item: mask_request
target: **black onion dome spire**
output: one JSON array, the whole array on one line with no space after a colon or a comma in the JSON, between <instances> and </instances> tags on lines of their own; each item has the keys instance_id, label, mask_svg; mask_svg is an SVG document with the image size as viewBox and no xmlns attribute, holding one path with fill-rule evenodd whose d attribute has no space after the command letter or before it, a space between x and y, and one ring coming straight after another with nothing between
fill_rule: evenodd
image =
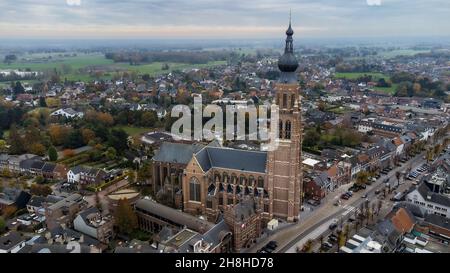
<instances>
[{"instance_id":1,"label":"black onion dome spire","mask_svg":"<svg viewBox=\"0 0 450 273\"><path fill-rule=\"evenodd\" d=\"M281 72L294 72L297 70L298 66L298 62L294 54L293 49L293 40L292 35L293 37L294 32L291 26L291 20L290 18L289 25L289 26L286 32L287 37L286 40L285 50L283 55L279 58L278 62L278 66Z\"/></svg>"}]
</instances>

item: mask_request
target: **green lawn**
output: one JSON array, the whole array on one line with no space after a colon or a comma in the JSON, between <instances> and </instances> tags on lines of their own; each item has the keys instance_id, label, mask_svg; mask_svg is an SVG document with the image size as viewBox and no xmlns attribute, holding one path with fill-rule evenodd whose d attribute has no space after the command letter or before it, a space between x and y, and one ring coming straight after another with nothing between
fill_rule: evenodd
<instances>
[{"instance_id":1,"label":"green lawn","mask_svg":"<svg viewBox=\"0 0 450 273\"><path fill-rule=\"evenodd\" d=\"M372 72L362 73L364 72L349 72L341 73L343 72L339 72L335 73L335 78L345 78L350 80L354 80L364 76L365 75L371 75L373 81L377 81L381 78L383 78L387 81L391 78L387 75L382 73ZM398 85L394 83L389 87L375 87L374 89L376 90L386 92L384 93L394 94L396 90L397 86Z\"/></svg>"},{"instance_id":2,"label":"green lawn","mask_svg":"<svg viewBox=\"0 0 450 273\"><path fill-rule=\"evenodd\" d=\"M151 128L146 128L130 126L116 126L113 128L122 129L129 135L132 136L142 135L141 134L148 132L152 130Z\"/></svg>"},{"instance_id":3,"label":"green lawn","mask_svg":"<svg viewBox=\"0 0 450 273\"><path fill-rule=\"evenodd\" d=\"M371 75L374 80L377 80L381 78L389 79L389 76L382 73L372 72L336 72L335 75L336 78L344 78L349 79L351 80L356 79L365 75Z\"/></svg>"}]
</instances>

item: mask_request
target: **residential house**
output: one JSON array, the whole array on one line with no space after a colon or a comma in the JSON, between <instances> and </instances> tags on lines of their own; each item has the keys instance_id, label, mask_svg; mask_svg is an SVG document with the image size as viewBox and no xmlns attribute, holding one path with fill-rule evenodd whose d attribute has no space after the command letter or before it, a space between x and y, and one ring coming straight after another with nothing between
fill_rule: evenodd
<instances>
[{"instance_id":1,"label":"residential house","mask_svg":"<svg viewBox=\"0 0 450 273\"><path fill-rule=\"evenodd\" d=\"M80 194L73 194L51 205L46 207L45 210L46 224L49 229L56 227L62 224L65 225L70 225L78 212L82 210L86 205L86 204L83 198Z\"/></svg>"},{"instance_id":2,"label":"residential house","mask_svg":"<svg viewBox=\"0 0 450 273\"><path fill-rule=\"evenodd\" d=\"M82 233L90 236L98 240L103 243L108 243L112 239L113 233L113 218L109 215L102 215L99 210L95 207L91 207L83 211L78 214L74 221L74 229Z\"/></svg>"},{"instance_id":3,"label":"residential house","mask_svg":"<svg viewBox=\"0 0 450 273\"><path fill-rule=\"evenodd\" d=\"M25 241L23 237L18 232L12 231L0 237L0 253L16 253L20 251L25 245Z\"/></svg>"},{"instance_id":4,"label":"residential house","mask_svg":"<svg viewBox=\"0 0 450 273\"><path fill-rule=\"evenodd\" d=\"M85 115L84 114L83 112L76 111L71 108L61 108L51 113L51 116L60 116L66 118L72 118L70 119L77 118L81 118Z\"/></svg>"},{"instance_id":5,"label":"residential house","mask_svg":"<svg viewBox=\"0 0 450 273\"><path fill-rule=\"evenodd\" d=\"M320 172L319 176L318 174L312 177L314 178L308 177L304 179L304 184L303 188L305 195L306 198L316 200L322 200L331 189L332 185L331 184L330 178L328 177L327 172Z\"/></svg>"}]
</instances>

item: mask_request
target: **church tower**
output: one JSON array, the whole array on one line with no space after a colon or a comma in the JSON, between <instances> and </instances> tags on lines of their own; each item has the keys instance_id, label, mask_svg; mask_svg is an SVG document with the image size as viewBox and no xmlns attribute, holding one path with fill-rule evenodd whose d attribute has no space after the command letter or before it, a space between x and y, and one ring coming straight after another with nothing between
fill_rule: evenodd
<instances>
[{"instance_id":1,"label":"church tower","mask_svg":"<svg viewBox=\"0 0 450 273\"><path fill-rule=\"evenodd\" d=\"M298 69L298 63L293 51L293 30L289 21L289 26L286 32L287 36L284 53L278 60L278 67L281 72L281 76L275 87L275 102L279 107L279 144L277 149L268 153L268 181L269 195L271 199L270 208L273 217L285 219L290 222L297 221L299 216L302 192L302 175L301 154L302 132L301 109L301 103L299 95L299 85L295 71Z\"/></svg>"}]
</instances>

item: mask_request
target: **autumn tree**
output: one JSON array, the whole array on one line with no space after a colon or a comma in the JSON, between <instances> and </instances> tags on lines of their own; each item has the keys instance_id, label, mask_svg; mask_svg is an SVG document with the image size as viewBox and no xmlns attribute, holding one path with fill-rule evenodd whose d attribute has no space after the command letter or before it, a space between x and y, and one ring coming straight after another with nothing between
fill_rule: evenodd
<instances>
[{"instance_id":1,"label":"autumn tree","mask_svg":"<svg viewBox=\"0 0 450 273\"><path fill-rule=\"evenodd\" d=\"M94 131L93 131L90 129L86 128L81 130L82 134L83 140L86 145L88 145L90 141L94 140L96 136Z\"/></svg>"},{"instance_id":2,"label":"autumn tree","mask_svg":"<svg viewBox=\"0 0 450 273\"><path fill-rule=\"evenodd\" d=\"M31 185L30 189L30 193L33 195L43 196L45 197L51 194L52 192L51 186L45 185L36 184L35 183Z\"/></svg>"},{"instance_id":3,"label":"autumn tree","mask_svg":"<svg viewBox=\"0 0 450 273\"><path fill-rule=\"evenodd\" d=\"M70 134L72 130L70 127L56 124L52 124L51 126L50 124L48 131L52 144L56 146L61 145L63 144Z\"/></svg>"},{"instance_id":4,"label":"autumn tree","mask_svg":"<svg viewBox=\"0 0 450 273\"><path fill-rule=\"evenodd\" d=\"M17 207L13 205L9 205L11 206L8 206L2 209L2 217L5 219L9 219L14 216L15 212L17 211Z\"/></svg>"},{"instance_id":5,"label":"autumn tree","mask_svg":"<svg viewBox=\"0 0 450 273\"><path fill-rule=\"evenodd\" d=\"M28 150L31 153L37 155L43 156L45 153L46 149L44 145L40 143L35 142L31 144L30 143Z\"/></svg>"},{"instance_id":6,"label":"autumn tree","mask_svg":"<svg viewBox=\"0 0 450 273\"><path fill-rule=\"evenodd\" d=\"M137 181L145 184L145 182L149 180L151 178L152 174L152 168L150 164L150 163L145 162L147 163L142 164L142 165L138 171L137 174Z\"/></svg>"},{"instance_id":7,"label":"autumn tree","mask_svg":"<svg viewBox=\"0 0 450 273\"><path fill-rule=\"evenodd\" d=\"M75 155L75 151L71 149L65 149L63 152L64 157L67 158L71 157Z\"/></svg>"},{"instance_id":8,"label":"autumn tree","mask_svg":"<svg viewBox=\"0 0 450 273\"><path fill-rule=\"evenodd\" d=\"M6 228L6 222L3 217L0 216L0 234L4 232Z\"/></svg>"},{"instance_id":9,"label":"autumn tree","mask_svg":"<svg viewBox=\"0 0 450 273\"><path fill-rule=\"evenodd\" d=\"M11 154L21 154L25 152L25 147L22 137L19 133L19 132L16 126L12 124L9 135L8 140L10 146L9 150Z\"/></svg>"},{"instance_id":10,"label":"autumn tree","mask_svg":"<svg viewBox=\"0 0 450 273\"><path fill-rule=\"evenodd\" d=\"M120 233L129 234L133 232L137 227L138 225L137 221L137 217L133 209L129 203L127 199L120 199L118 202L117 208L115 212L115 224L117 228Z\"/></svg>"},{"instance_id":11,"label":"autumn tree","mask_svg":"<svg viewBox=\"0 0 450 273\"><path fill-rule=\"evenodd\" d=\"M359 186L360 185L364 184L368 182L368 177L369 179L368 173L364 171L362 171L358 173L356 177L356 182Z\"/></svg>"}]
</instances>

